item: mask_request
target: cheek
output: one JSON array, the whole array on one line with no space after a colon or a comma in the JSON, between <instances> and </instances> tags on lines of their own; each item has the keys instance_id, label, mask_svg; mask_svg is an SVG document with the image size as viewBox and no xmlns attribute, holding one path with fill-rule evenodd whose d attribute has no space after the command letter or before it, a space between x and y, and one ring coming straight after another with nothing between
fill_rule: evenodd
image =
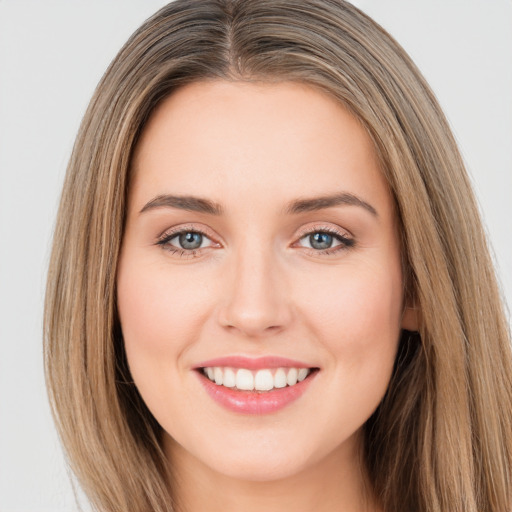
<instances>
[{"instance_id":1,"label":"cheek","mask_svg":"<svg viewBox=\"0 0 512 512\"><path fill-rule=\"evenodd\" d=\"M323 279L313 275L314 281L304 283L303 288L305 297L303 301L307 306L303 312L317 328L338 333L340 339L351 337L358 346L365 342L377 341L381 338L387 338L399 332L402 307L402 296L400 270L389 265L369 265L347 266L336 272L331 272ZM369 336L373 333L380 333L382 336ZM354 336L358 331L360 336ZM321 287L318 283L324 283Z\"/></svg>"},{"instance_id":2,"label":"cheek","mask_svg":"<svg viewBox=\"0 0 512 512\"><path fill-rule=\"evenodd\" d=\"M347 437L362 426L379 405L388 387L392 373L399 340L402 297L400 269L383 272L381 268L393 269L392 265L385 267L365 265L363 270L359 267L345 267L337 278L325 280L326 284L322 293L311 283L305 283L310 290L315 290L314 294L310 295L307 307L302 310L302 316L327 355L325 373L328 377L323 388L326 396L330 397L329 403L319 403L315 405L317 415L327 414L324 409L331 408L330 438Z\"/></svg>"},{"instance_id":3,"label":"cheek","mask_svg":"<svg viewBox=\"0 0 512 512\"><path fill-rule=\"evenodd\" d=\"M162 355L171 349L179 350L180 341L194 336L195 331L200 329L207 301L207 290L202 286L200 277L176 272L171 274L168 268L157 265L135 265L127 260L121 263L118 278L118 309L127 351L134 350L138 347L142 350L149 351L156 356Z\"/></svg>"},{"instance_id":4,"label":"cheek","mask_svg":"<svg viewBox=\"0 0 512 512\"><path fill-rule=\"evenodd\" d=\"M188 349L199 336L205 320L207 290L201 285L199 276L195 278L186 272L170 272L168 266L146 261L125 258L121 260L117 283L118 308L128 363L132 377L146 404L156 418L161 422L166 418L162 416L162 397L168 397L170 409L178 408L185 410L188 404L174 403L179 397L169 396L168 389L175 389L184 375L183 358Z\"/></svg>"},{"instance_id":5,"label":"cheek","mask_svg":"<svg viewBox=\"0 0 512 512\"><path fill-rule=\"evenodd\" d=\"M384 394L390 378L396 354L401 329L400 325L402 309L401 271L398 265L389 265L368 264L342 267L339 272L331 272L321 292L317 283L304 283L305 289L314 290L301 314L330 357L330 364L344 387L343 392L347 396L368 397L368 407L374 407L370 404L376 401L375 406Z\"/></svg>"},{"instance_id":6,"label":"cheek","mask_svg":"<svg viewBox=\"0 0 512 512\"><path fill-rule=\"evenodd\" d=\"M194 275L181 268L171 272L169 267L133 250L120 259L119 271L117 278L117 294L118 310L129 368L133 379L146 405L160 424L171 428L175 421L172 412L179 409L184 415L191 404L179 395L168 390L178 389L185 375L183 359L188 349L199 336L204 323L208 291L201 283L205 276Z\"/></svg>"}]
</instances>

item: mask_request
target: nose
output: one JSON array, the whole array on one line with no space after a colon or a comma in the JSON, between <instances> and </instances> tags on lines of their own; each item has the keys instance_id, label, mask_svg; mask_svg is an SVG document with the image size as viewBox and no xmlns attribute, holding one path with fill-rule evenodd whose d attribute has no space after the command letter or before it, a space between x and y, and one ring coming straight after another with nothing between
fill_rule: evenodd
<instances>
[{"instance_id":1,"label":"nose","mask_svg":"<svg viewBox=\"0 0 512 512\"><path fill-rule=\"evenodd\" d=\"M230 263L230 267L227 273L229 277L219 313L219 321L223 328L251 338L263 337L282 331L290 324L292 317L292 310L285 277L271 251L264 251L261 247L256 251L242 250Z\"/></svg>"}]
</instances>

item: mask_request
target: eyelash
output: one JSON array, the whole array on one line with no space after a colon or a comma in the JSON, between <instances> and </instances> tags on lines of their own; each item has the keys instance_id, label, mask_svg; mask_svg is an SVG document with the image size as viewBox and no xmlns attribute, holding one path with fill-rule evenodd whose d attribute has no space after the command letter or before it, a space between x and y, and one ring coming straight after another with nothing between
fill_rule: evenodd
<instances>
[{"instance_id":1,"label":"eyelash","mask_svg":"<svg viewBox=\"0 0 512 512\"><path fill-rule=\"evenodd\" d=\"M194 227L184 227L170 232L166 232L157 240L156 245L161 246L164 250L168 251L172 254L184 258L193 258L198 256L197 253L202 248L188 250L175 247L169 244L170 241L182 234L191 233L199 234L211 240L213 238L203 230Z\"/></svg>"},{"instance_id":2,"label":"eyelash","mask_svg":"<svg viewBox=\"0 0 512 512\"><path fill-rule=\"evenodd\" d=\"M325 249L303 248L315 255L334 255L341 251L347 250L355 246L355 240L333 228L329 227L316 227L316 228L303 231L298 238L296 244L307 237L317 233L328 234L340 242L337 246ZM198 252L205 248L191 249L180 249L169 244L169 242L180 235L187 233L199 234L211 240L213 238L203 230L193 227L189 228L183 228L173 231L164 233L155 243L172 254L184 258L191 258L198 257Z\"/></svg>"},{"instance_id":3,"label":"eyelash","mask_svg":"<svg viewBox=\"0 0 512 512\"><path fill-rule=\"evenodd\" d=\"M341 242L337 246L321 250L310 248L305 248L315 255L334 255L341 251L347 250L355 246L355 240L343 233L331 227L325 226L324 227L320 226L312 229L307 229L299 233L298 242L309 236L317 233L328 234L332 236L336 241Z\"/></svg>"}]
</instances>

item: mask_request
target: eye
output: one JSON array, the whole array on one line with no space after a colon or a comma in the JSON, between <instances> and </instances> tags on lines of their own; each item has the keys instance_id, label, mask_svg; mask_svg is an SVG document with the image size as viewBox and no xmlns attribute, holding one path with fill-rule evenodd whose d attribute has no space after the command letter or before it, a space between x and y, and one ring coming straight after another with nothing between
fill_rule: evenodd
<instances>
[{"instance_id":1,"label":"eye","mask_svg":"<svg viewBox=\"0 0 512 512\"><path fill-rule=\"evenodd\" d=\"M324 254L331 254L354 246L355 242L354 239L350 238L345 234L331 229L317 229L306 234L299 239L298 244L299 246L314 250L315 253Z\"/></svg>"},{"instance_id":2,"label":"eye","mask_svg":"<svg viewBox=\"0 0 512 512\"><path fill-rule=\"evenodd\" d=\"M201 249L213 246L214 242L204 233L197 230L186 229L178 231L174 231L170 233L165 233L156 243L172 253L176 253L180 256L195 256L197 251Z\"/></svg>"},{"instance_id":3,"label":"eye","mask_svg":"<svg viewBox=\"0 0 512 512\"><path fill-rule=\"evenodd\" d=\"M178 246L183 249L190 250L198 249L204 246L203 243L208 241L207 237L201 233L197 232L189 231L187 232L183 232L173 237L168 243L174 246L173 241L175 241ZM208 244L205 245L208 246Z\"/></svg>"}]
</instances>

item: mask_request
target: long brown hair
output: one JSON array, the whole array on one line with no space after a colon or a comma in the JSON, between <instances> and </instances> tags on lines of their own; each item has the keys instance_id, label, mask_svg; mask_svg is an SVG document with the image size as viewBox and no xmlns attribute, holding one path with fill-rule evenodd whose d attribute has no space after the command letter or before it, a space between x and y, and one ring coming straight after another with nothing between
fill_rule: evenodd
<instances>
[{"instance_id":1,"label":"long brown hair","mask_svg":"<svg viewBox=\"0 0 512 512\"><path fill-rule=\"evenodd\" d=\"M168 466L160 445L160 428L147 409L130 379L116 308L116 268L123 232L131 155L147 119L162 99L184 84L202 80L275 81L289 80L307 83L331 94L359 119L371 137L394 198L400 222L406 297L421 312L420 332L403 334L391 384L382 403L365 426L364 458L373 492L385 511L450 512L503 512L512 510L512 363L509 330L475 200L457 146L433 93L403 49L385 31L361 11L341 0L177 0L159 11L135 32L113 61L98 86L84 118L70 159L57 221L47 287L45 322L45 349L47 382L56 422L72 468L94 506L103 511L169 511L173 509Z\"/></svg>"}]
</instances>

